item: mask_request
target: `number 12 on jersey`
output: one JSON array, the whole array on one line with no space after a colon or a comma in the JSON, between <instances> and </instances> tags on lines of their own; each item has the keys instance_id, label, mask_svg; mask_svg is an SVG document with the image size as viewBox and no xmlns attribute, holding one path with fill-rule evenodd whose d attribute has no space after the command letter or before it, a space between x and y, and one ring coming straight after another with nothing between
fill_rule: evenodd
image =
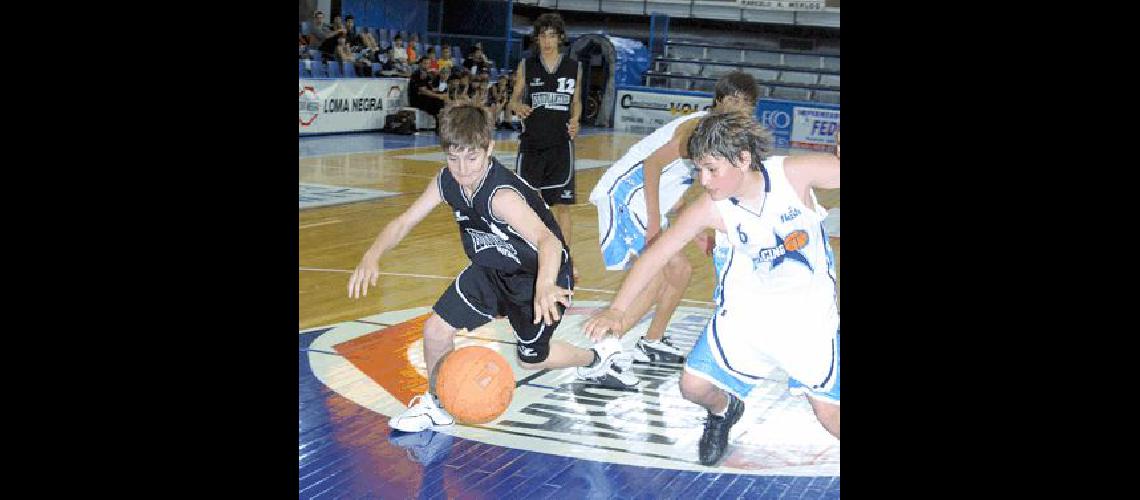
<instances>
[{"instance_id":1,"label":"number 12 on jersey","mask_svg":"<svg viewBox=\"0 0 1140 500\"><path fill-rule=\"evenodd\" d=\"M558 87L555 92L564 93L573 93L576 85L576 80L572 78L558 78Z\"/></svg>"}]
</instances>

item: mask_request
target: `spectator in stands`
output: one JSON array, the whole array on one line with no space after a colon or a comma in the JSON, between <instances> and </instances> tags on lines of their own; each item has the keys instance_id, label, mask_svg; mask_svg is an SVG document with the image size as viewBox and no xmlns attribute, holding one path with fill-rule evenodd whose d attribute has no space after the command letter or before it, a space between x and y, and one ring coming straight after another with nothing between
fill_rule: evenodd
<instances>
[{"instance_id":1,"label":"spectator in stands","mask_svg":"<svg viewBox=\"0 0 1140 500\"><path fill-rule=\"evenodd\" d=\"M466 72L460 71L453 71L449 76L447 83L447 91L449 100L454 100L467 99L469 83L469 76Z\"/></svg>"},{"instance_id":2,"label":"spectator in stands","mask_svg":"<svg viewBox=\"0 0 1140 500\"><path fill-rule=\"evenodd\" d=\"M345 26L346 34L349 46L354 49L364 47L364 44L359 33L357 32L353 15L350 14L345 17Z\"/></svg>"},{"instance_id":3,"label":"spectator in stands","mask_svg":"<svg viewBox=\"0 0 1140 500\"><path fill-rule=\"evenodd\" d=\"M309 49L308 42L308 37L304 35L299 35L299 59L310 59Z\"/></svg>"},{"instance_id":4,"label":"spectator in stands","mask_svg":"<svg viewBox=\"0 0 1140 500\"><path fill-rule=\"evenodd\" d=\"M407 49L401 35L397 34L393 40L393 46L389 54L389 61L392 65L392 71L401 76L411 76L411 69L409 63Z\"/></svg>"},{"instance_id":5,"label":"spectator in stands","mask_svg":"<svg viewBox=\"0 0 1140 500\"><path fill-rule=\"evenodd\" d=\"M332 32L324 23L324 15L322 11L318 10L313 13L313 20L308 34L306 35L308 44L314 48L318 47L328 38L332 36Z\"/></svg>"},{"instance_id":6,"label":"spectator in stands","mask_svg":"<svg viewBox=\"0 0 1140 500\"><path fill-rule=\"evenodd\" d=\"M361 32L358 36L361 44L363 48L362 53L367 60L371 62L382 62L380 57L383 52L382 48L378 45L374 37L369 32Z\"/></svg>"},{"instance_id":7,"label":"spectator in stands","mask_svg":"<svg viewBox=\"0 0 1140 500\"><path fill-rule=\"evenodd\" d=\"M342 62L348 62L353 63L356 74L363 77L371 77L372 73L371 64L366 60L358 57L350 51L346 35L341 35L337 37L338 43L336 47L336 60Z\"/></svg>"},{"instance_id":8,"label":"spectator in stands","mask_svg":"<svg viewBox=\"0 0 1140 500\"><path fill-rule=\"evenodd\" d=\"M418 35L417 33L412 33L409 41L407 44L407 60L410 62L418 61L418 55L415 48L417 43L419 42Z\"/></svg>"},{"instance_id":9,"label":"spectator in stands","mask_svg":"<svg viewBox=\"0 0 1140 500\"><path fill-rule=\"evenodd\" d=\"M440 111L449 99L446 93L437 91L434 88L432 75L422 66L415 71L409 81L409 102L411 106L419 109L435 117L438 125Z\"/></svg>"},{"instance_id":10,"label":"spectator in stands","mask_svg":"<svg viewBox=\"0 0 1140 500\"><path fill-rule=\"evenodd\" d=\"M339 15L335 15L332 20L331 27L333 31L345 31L345 25L341 16Z\"/></svg>"},{"instance_id":11,"label":"spectator in stands","mask_svg":"<svg viewBox=\"0 0 1140 500\"><path fill-rule=\"evenodd\" d=\"M489 76L485 74L478 74L470 77L470 83L468 91L468 97L475 103L481 106L487 107L489 103Z\"/></svg>"},{"instance_id":12,"label":"spectator in stands","mask_svg":"<svg viewBox=\"0 0 1140 500\"><path fill-rule=\"evenodd\" d=\"M492 87L489 93L488 100L488 104L492 111L495 122L496 128L510 128L510 119L507 107L510 98L509 85L509 76L502 76L498 80Z\"/></svg>"},{"instance_id":13,"label":"spectator in stands","mask_svg":"<svg viewBox=\"0 0 1140 500\"><path fill-rule=\"evenodd\" d=\"M439 62L439 66L441 73L445 71L450 71L454 64L455 63L452 57L450 47L448 46L443 46L441 51L442 51Z\"/></svg>"},{"instance_id":14,"label":"spectator in stands","mask_svg":"<svg viewBox=\"0 0 1140 500\"><path fill-rule=\"evenodd\" d=\"M434 47L428 47L427 50L426 55L418 61L419 66L427 70L429 74L438 75L440 68L439 59L437 59Z\"/></svg>"},{"instance_id":15,"label":"spectator in stands","mask_svg":"<svg viewBox=\"0 0 1140 500\"><path fill-rule=\"evenodd\" d=\"M315 41L309 44L318 48L327 59L335 59L335 54L337 42L337 36L345 33L343 26L338 29L329 27L323 24L324 14L319 10L314 13L315 27L310 31Z\"/></svg>"},{"instance_id":16,"label":"spectator in stands","mask_svg":"<svg viewBox=\"0 0 1140 500\"><path fill-rule=\"evenodd\" d=\"M475 42L473 50L477 49L483 62L490 68L495 67L494 61L490 59L486 56L486 52L483 47L481 42Z\"/></svg>"},{"instance_id":17,"label":"spectator in stands","mask_svg":"<svg viewBox=\"0 0 1140 500\"><path fill-rule=\"evenodd\" d=\"M490 69L490 65L487 61L481 49L477 44L472 50L469 56L465 58L463 63L468 72L473 75L482 74L489 74Z\"/></svg>"}]
</instances>

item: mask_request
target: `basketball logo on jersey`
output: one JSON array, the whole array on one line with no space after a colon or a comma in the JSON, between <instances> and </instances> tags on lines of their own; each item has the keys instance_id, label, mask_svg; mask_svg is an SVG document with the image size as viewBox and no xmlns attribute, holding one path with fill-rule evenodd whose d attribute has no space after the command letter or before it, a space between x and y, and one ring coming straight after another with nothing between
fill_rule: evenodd
<instances>
[{"instance_id":1,"label":"basketball logo on jersey","mask_svg":"<svg viewBox=\"0 0 1140 500\"><path fill-rule=\"evenodd\" d=\"M471 237L473 253L477 253L488 248L493 248L504 256L521 265L515 249L503 239L493 234L466 227L466 231Z\"/></svg>"},{"instance_id":2,"label":"basketball logo on jersey","mask_svg":"<svg viewBox=\"0 0 1140 500\"><path fill-rule=\"evenodd\" d=\"M808 233L801 229L797 229L782 237L778 234L774 234L776 243L774 247L761 249L759 253L752 258L754 271L766 262L770 262L773 269L788 260L799 262L812 271L812 267L807 258L800 250L806 247L809 240Z\"/></svg>"},{"instance_id":3,"label":"basketball logo on jersey","mask_svg":"<svg viewBox=\"0 0 1140 500\"><path fill-rule=\"evenodd\" d=\"M554 110L567 111L571 100L571 95L554 92L536 92L531 95L531 102L532 108L545 108Z\"/></svg>"}]
</instances>

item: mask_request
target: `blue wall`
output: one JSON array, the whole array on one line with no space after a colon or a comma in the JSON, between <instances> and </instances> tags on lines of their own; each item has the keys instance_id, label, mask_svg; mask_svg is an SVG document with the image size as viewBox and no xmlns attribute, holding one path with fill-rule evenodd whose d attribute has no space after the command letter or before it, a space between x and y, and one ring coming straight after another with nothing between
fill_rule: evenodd
<instances>
[{"instance_id":1,"label":"blue wall","mask_svg":"<svg viewBox=\"0 0 1140 500\"><path fill-rule=\"evenodd\" d=\"M409 32L426 33L428 29L428 0L341 0L341 11L343 15L353 14L356 26L365 26L401 30L405 30Z\"/></svg>"}]
</instances>

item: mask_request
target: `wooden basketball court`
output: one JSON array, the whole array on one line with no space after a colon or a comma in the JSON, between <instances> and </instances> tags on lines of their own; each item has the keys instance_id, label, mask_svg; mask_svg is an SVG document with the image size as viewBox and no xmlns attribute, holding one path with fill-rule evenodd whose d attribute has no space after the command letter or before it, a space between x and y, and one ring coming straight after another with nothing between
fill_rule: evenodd
<instances>
[{"instance_id":1,"label":"wooden basketball court","mask_svg":"<svg viewBox=\"0 0 1140 500\"><path fill-rule=\"evenodd\" d=\"M381 278L364 299L347 298L348 277L379 232L418 197L445 162L431 134L410 139L362 133L360 146L353 137L301 138L299 236L300 497L435 498L682 498L776 497L839 498L839 443L817 425L804 398L790 397L776 374L769 390L755 391L731 437L731 451L717 468L696 464L696 443L705 413L681 398L677 386L681 366L658 363L635 366L634 373L647 383L634 392L621 393L577 383L567 370L525 372L517 367L511 333L499 324L457 336L457 345L499 346L519 378L512 406L496 423L404 435L387 427L388 418L424 387L421 350L422 324L439 295L468 264L453 215L443 203L380 260ZM572 307L554 337L585 346L580 324L613 297L625 273L604 270L598 245L596 210L588 201L589 193L608 166L641 137L587 129L576 141L577 205L572 207L571 254L581 274ZM711 314L715 275L712 260L690 244L685 251L693 269L692 281L668 330L670 337L691 344ZM518 144L511 132L497 132L494 155L512 167ZM839 207L839 189L816 192L823 206ZM840 238L831 239L838 269Z\"/></svg>"},{"instance_id":2,"label":"wooden basketball court","mask_svg":"<svg viewBox=\"0 0 1140 500\"><path fill-rule=\"evenodd\" d=\"M401 194L377 200L303 210L299 213L299 327L303 329L345 321L388 310L397 310L433 304L450 280L468 264L451 212L442 203L379 263L382 272L386 273L367 299L348 300L346 290L349 275L385 224L400 214L420 194L443 164L439 161L411 159L407 156L440 152L437 146L385 151L341 154L300 159L300 181L347 187L376 189ZM582 276L574 299L608 301L620 285L624 273L604 270L598 245L596 210L587 197L606 168L600 167L577 171L577 205L572 207L571 254ZM611 162L619 158L641 136L601 133L578 138L575 145L577 159ZM716 282L711 260L690 244L685 250L693 268L692 281L684 296L687 303L709 305ZM829 209L839 206L839 189L816 191L821 204ZM495 156L516 154L518 140L504 139L496 142ZM838 270L840 255L840 238L831 238Z\"/></svg>"}]
</instances>

